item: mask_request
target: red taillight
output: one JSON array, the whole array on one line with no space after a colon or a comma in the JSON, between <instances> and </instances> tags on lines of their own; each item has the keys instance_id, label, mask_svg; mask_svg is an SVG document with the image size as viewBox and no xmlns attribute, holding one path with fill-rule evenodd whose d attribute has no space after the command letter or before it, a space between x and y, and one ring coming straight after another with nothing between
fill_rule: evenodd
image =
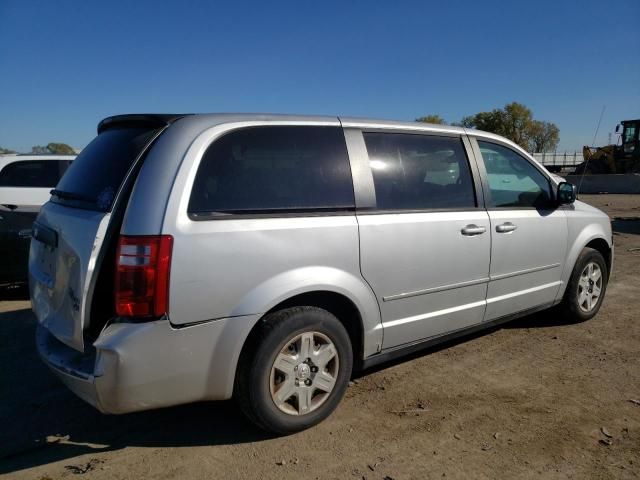
<instances>
[{"instance_id":1,"label":"red taillight","mask_svg":"<svg viewBox=\"0 0 640 480\"><path fill-rule=\"evenodd\" d=\"M116 256L115 295L115 309L118 316L148 316L159 317L168 312L169 302L169 279L173 237L169 235L159 236L120 236Z\"/></svg>"}]
</instances>

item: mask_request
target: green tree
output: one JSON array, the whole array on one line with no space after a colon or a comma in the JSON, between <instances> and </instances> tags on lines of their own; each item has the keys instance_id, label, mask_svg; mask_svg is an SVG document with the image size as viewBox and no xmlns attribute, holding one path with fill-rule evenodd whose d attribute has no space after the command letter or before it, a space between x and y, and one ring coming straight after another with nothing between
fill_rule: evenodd
<instances>
[{"instance_id":1,"label":"green tree","mask_svg":"<svg viewBox=\"0 0 640 480\"><path fill-rule=\"evenodd\" d=\"M474 115L465 117L461 120L460 125L467 128L474 128L498 134L503 135L505 130L504 125L503 113L500 109L495 109L490 112L481 112Z\"/></svg>"},{"instance_id":2,"label":"green tree","mask_svg":"<svg viewBox=\"0 0 640 480\"><path fill-rule=\"evenodd\" d=\"M52 154L67 155L71 155L75 154L75 150L70 146L64 143L56 143L52 142L44 146L37 145L32 147L31 153L36 154Z\"/></svg>"},{"instance_id":3,"label":"green tree","mask_svg":"<svg viewBox=\"0 0 640 480\"><path fill-rule=\"evenodd\" d=\"M503 135L522 147L526 149L529 147L530 130L533 120L532 111L521 103L513 102L504 106L503 113L503 123L505 131Z\"/></svg>"},{"instance_id":4,"label":"green tree","mask_svg":"<svg viewBox=\"0 0 640 480\"><path fill-rule=\"evenodd\" d=\"M428 123L433 124L446 124L445 120L441 117L438 115L427 115L415 119L416 122Z\"/></svg>"},{"instance_id":5,"label":"green tree","mask_svg":"<svg viewBox=\"0 0 640 480\"><path fill-rule=\"evenodd\" d=\"M533 152L551 152L555 151L559 142L559 129L555 124L544 121L533 121L530 130L529 150Z\"/></svg>"},{"instance_id":6,"label":"green tree","mask_svg":"<svg viewBox=\"0 0 640 480\"><path fill-rule=\"evenodd\" d=\"M16 152L10 149L5 148L1 147L0 148L0 154L12 154L16 153Z\"/></svg>"},{"instance_id":7,"label":"green tree","mask_svg":"<svg viewBox=\"0 0 640 480\"><path fill-rule=\"evenodd\" d=\"M75 154L75 150L70 146L64 143L49 143L46 148L50 152L53 154L58 154L71 155Z\"/></svg>"},{"instance_id":8,"label":"green tree","mask_svg":"<svg viewBox=\"0 0 640 480\"><path fill-rule=\"evenodd\" d=\"M549 151L555 149L559 141L559 129L554 123L534 120L532 111L524 105L513 101L501 109L495 109L489 112L482 112L462 118L461 125L468 128L474 128L494 133L508 138L525 149L532 151Z\"/></svg>"}]
</instances>

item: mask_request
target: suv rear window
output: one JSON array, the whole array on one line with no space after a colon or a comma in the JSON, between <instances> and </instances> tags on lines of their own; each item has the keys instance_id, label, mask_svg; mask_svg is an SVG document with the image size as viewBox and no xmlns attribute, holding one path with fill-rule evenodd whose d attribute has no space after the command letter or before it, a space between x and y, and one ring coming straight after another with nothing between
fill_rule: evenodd
<instances>
[{"instance_id":1,"label":"suv rear window","mask_svg":"<svg viewBox=\"0 0 640 480\"><path fill-rule=\"evenodd\" d=\"M100 133L91 143L84 148L68 169L58 184L52 197L52 201L92 210L107 211L111 209L114 199L134 162L158 132L159 129L140 128L113 128Z\"/></svg>"},{"instance_id":2,"label":"suv rear window","mask_svg":"<svg viewBox=\"0 0 640 480\"><path fill-rule=\"evenodd\" d=\"M354 196L349 162L343 131L337 127L290 126L265 126L233 131L214 142L204 154L195 179L189 205L189 214L206 217L235 214L318 211L354 209Z\"/></svg>"},{"instance_id":3,"label":"suv rear window","mask_svg":"<svg viewBox=\"0 0 640 480\"><path fill-rule=\"evenodd\" d=\"M71 162L70 160L28 160L24 161L16 161L5 166L0 173L0 186L5 187L24 187L51 188L55 186L66 169Z\"/></svg>"}]
</instances>

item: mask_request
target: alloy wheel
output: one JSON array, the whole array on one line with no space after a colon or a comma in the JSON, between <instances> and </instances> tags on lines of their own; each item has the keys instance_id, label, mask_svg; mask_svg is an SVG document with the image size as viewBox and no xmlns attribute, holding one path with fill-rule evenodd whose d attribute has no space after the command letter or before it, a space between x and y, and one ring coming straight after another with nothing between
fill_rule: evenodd
<instances>
[{"instance_id":1,"label":"alloy wheel","mask_svg":"<svg viewBox=\"0 0 640 480\"><path fill-rule=\"evenodd\" d=\"M589 262L584 268L580 276L578 284L578 305L581 310L588 313L595 308L601 295L603 278L600 266L594 262Z\"/></svg>"},{"instance_id":2,"label":"alloy wheel","mask_svg":"<svg viewBox=\"0 0 640 480\"><path fill-rule=\"evenodd\" d=\"M271 368L270 381L270 391L272 400L279 410L291 415L302 415L310 413L320 407L329 397L336 383L339 369L339 359L338 352L333 342L325 335L315 331L299 334L286 341L285 345L277 355Z\"/></svg>"}]
</instances>

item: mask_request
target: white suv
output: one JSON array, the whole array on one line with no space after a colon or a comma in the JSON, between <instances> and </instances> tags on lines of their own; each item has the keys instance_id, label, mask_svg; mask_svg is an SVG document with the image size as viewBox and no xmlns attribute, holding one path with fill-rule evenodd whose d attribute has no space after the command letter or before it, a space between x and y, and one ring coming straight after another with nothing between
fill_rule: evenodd
<instances>
[{"instance_id":1,"label":"white suv","mask_svg":"<svg viewBox=\"0 0 640 480\"><path fill-rule=\"evenodd\" d=\"M50 198L50 193L75 157L75 155L19 155L0 155L0 249L3 253L0 257L0 285L27 281L27 266L31 226L40 208Z\"/></svg>"}]
</instances>

